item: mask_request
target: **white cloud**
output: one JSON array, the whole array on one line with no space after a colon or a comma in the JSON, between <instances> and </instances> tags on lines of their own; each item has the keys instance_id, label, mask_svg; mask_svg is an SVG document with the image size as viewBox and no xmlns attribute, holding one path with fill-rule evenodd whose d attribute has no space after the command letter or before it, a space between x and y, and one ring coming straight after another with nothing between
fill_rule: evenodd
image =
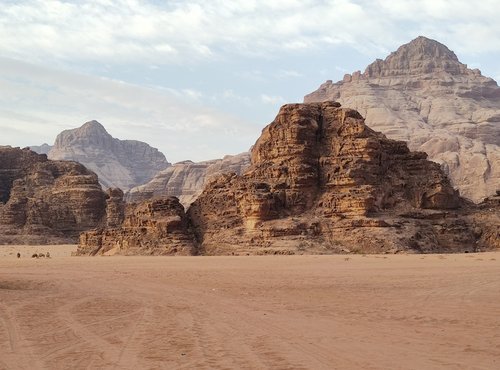
<instances>
[{"instance_id":1,"label":"white cloud","mask_svg":"<svg viewBox=\"0 0 500 370\"><path fill-rule=\"evenodd\" d=\"M261 97L261 101L265 104L271 104L275 105L280 104L280 105L285 103L286 101L283 97L279 96L273 96L265 94L262 94Z\"/></svg>"},{"instance_id":2,"label":"white cloud","mask_svg":"<svg viewBox=\"0 0 500 370\"><path fill-rule=\"evenodd\" d=\"M57 134L64 129L76 127L91 119L97 119L108 129L113 136L123 139L135 139L147 142L163 151L169 160L175 161L185 159L201 160L219 157L229 153L237 153L248 149L258 137L261 127L251 124L240 119L193 103L189 105L168 91L137 86L119 81L65 72L7 59L0 58L0 132L0 144L23 146L52 142ZM181 94L196 95L196 91L182 91Z\"/></svg>"},{"instance_id":3,"label":"white cloud","mask_svg":"<svg viewBox=\"0 0 500 370\"><path fill-rule=\"evenodd\" d=\"M282 78L294 78L303 77L302 73L299 72L295 70L280 70L278 71L277 72L277 77Z\"/></svg>"},{"instance_id":4,"label":"white cloud","mask_svg":"<svg viewBox=\"0 0 500 370\"><path fill-rule=\"evenodd\" d=\"M421 34L445 43L461 57L461 53L500 53L500 23L497 19L500 12L500 2L493 0L474 2L467 0L232 0L148 0L103 0L81 1L43 0L13 0L1 2L0 14L0 141L24 146L50 140L62 129L77 126L89 119L98 119L117 137L138 139L150 142L164 151L169 159L204 159L246 149L258 137L258 130L243 120L201 106L199 102L207 102L227 111L233 111L245 118L260 110L267 113L286 100L306 94L317 79L328 79L363 67L358 60L346 61L353 47L371 58L383 57L398 46ZM153 86L145 87L67 71L98 73ZM277 91L271 84L277 82L284 91ZM31 65L13 60L29 61ZM52 68L37 67L45 64Z\"/></svg>"},{"instance_id":5,"label":"white cloud","mask_svg":"<svg viewBox=\"0 0 500 370\"><path fill-rule=\"evenodd\" d=\"M237 102L249 105L249 104L253 103L249 97L240 95L233 90L231 89L226 89L221 92L222 93L215 94L212 96L212 100L216 101Z\"/></svg>"},{"instance_id":6,"label":"white cloud","mask_svg":"<svg viewBox=\"0 0 500 370\"><path fill-rule=\"evenodd\" d=\"M161 86L153 85L149 86L149 87L155 90L160 91L165 91L184 101L186 100L191 101L200 101L204 96L203 92L200 91L196 89L190 88L179 89L167 88Z\"/></svg>"},{"instance_id":7,"label":"white cloud","mask_svg":"<svg viewBox=\"0 0 500 370\"><path fill-rule=\"evenodd\" d=\"M426 31L432 33L426 36L439 37L458 50L467 52L500 51L500 22L496 21L500 10L500 3L495 0L472 2L468 0L423 0L393 1L389 0L361 1L350 0L308 1L295 1L239 0L229 2L225 0L204 1L200 0L153 2L134 0L75 2L48 0L20 0L3 3L0 9L0 54L7 57L43 61L51 60L63 63L70 61L93 61L119 63L137 62L154 64L177 63L193 63L208 59L215 59L234 54L270 56L278 52L301 52L334 44L348 44L363 51L390 50L396 45Z\"/></svg>"},{"instance_id":8,"label":"white cloud","mask_svg":"<svg viewBox=\"0 0 500 370\"><path fill-rule=\"evenodd\" d=\"M351 72L347 69L343 67L339 66L335 66L334 69L337 71L344 73L348 73Z\"/></svg>"}]
</instances>

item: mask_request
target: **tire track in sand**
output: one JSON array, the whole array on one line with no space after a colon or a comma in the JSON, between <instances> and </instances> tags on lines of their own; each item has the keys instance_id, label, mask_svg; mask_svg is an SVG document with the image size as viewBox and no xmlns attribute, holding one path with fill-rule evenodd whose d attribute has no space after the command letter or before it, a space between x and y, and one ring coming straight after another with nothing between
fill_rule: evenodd
<instances>
[{"instance_id":1,"label":"tire track in sand","mask_svg":"<svg viewBox=\"0 0 500 370\"><path fill-rule=\"evenodd\" d=\"M13 368L28 369L30 370L34 368L40 369L44 368L28 347L20 334L20 330L15 319L15 315L9 308L2 304L0 304L0 318L7 333L11 354L9 357L13 358L10 361L6 356L1 363L7 369ZM6 365L4 361L8 361ZM28 352L28 358L26 355Z\"/></svg>"}]
</instances>

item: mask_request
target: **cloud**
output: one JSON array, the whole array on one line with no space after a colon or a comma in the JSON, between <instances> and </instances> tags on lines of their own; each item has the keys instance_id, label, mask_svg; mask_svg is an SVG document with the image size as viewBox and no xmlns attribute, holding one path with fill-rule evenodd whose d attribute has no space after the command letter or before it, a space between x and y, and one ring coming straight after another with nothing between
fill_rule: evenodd
<instances>
[{"instance_id":1,"label":"cloud","mask_svg":"<svg viewBox=\"0 0 500 370\"><path fill-rule=\"evenodd\" d=\"M244 150L256 139L262 125L247 123L249 117L261 124L274 116L276 108L287 100L298 100L326 79L341 79L343 73L362 68L376 57L382 57L418 35L424 35L445 43L461 58L464 53L474 56L473 61L493 70L495 77L500 73L494 62L500 52L500 22L496 21L500 10L500 2L493 0L474 2L467 0L275 0L214 0L210 1L194 0L5 0L0 8L0 140L4 143L27 145L50 141L63 129L78 126L88 119L99 119L115 137L140 139L157 146L173 161L179 159L205 159ZM475 57L481 53L488 53L487 59ZM215 109L203 108L202 103L211 104Z\"/></svg>"},{"instance_id":2,"label":"cloud","mask_svg":"<svg viewBox=\"0 0 500 370\"><path fill-rule=\"evenodd\" d=\"M269 104L276 105L280 104L280 105L285 103L286 101L283 97L279 96L271 96L266 94L262 94L261 97L261 101L265 104Z\"/></svg>"},{"instance_id":3,"label":"cloud","mask_svg":"<svg viewBox=\"0 0 500 370\"><path fill-rule=\"evenodd\" d=\"M52 143L57 134L64 129L76 127L91 119L96 119L104 125L112 135L121 139L135 139L147 142L163 151L169 160L176 161L185 159L202 160L219 157L229 153L237 153L248 149L258 137L261 127L224 113L207 108L195 103L187 103L168 91L138 86L119 81L57 70L12 60L0 58L0 128L2 132L0 144L23 146L40 144L44 142ZM197 95L192 91L183 91L182 94Z\"/></svg>"},{"instance_id":4,"label":"cloud","mask_svg":"<svg viewBox=\"0 0 500 370\"><path fill-rule=\"evenodd\" d=\"M333 45L349 45L367 53L391 50L395 46L425 32L432 37L439 37L457 50L467 52L500 51L500 24L497 20L500 3L493 0L474 2L467 0L423 0L393 1L389 0L361 1L350 0L300 1L235 0L230 2L223 0L204 1L198 0L174 1L105 0L85 1L19 0L4 2L0 10L0 55L24 60L51 61L64 64L71 61L111 63L180 64L227 58L233 55L270 57L277 53L304 53Z\"/></svg>"},{"instance_id":5,"label":"cloud","mask_svg":"<svg viewBox=\"0 0 500 370\"><path fill-rule=\"evenodd\" d=\"M252 101L248 96L244 96L237 93L232 89L224 89L222 92L212 95L211 98L214 101L218 101L223 103L224 104L228 103L230 104L234 102L246 105L251 105Z\"/></svg>"},{"instance_id":6,"label":"cloud","mask_svg":"<svg viewBox=\"0 0 500 370\"><path fill-rule=\"evenodd\" d=\"M167 91L167 92L172 94L178 98L182 100L198 101L202 99L204 97L204 93L196 89L190 88L179 89L167 88L161 86L153 85L149 86L153 89L154 89L162 91L162 90Z\"/></svg>"},{"instance_id":7,"label":"cloud","mask_svg":"<svg viewBox=\"0 0 500 370\"><path fill-rule=\"evenodd\" d=\"M294 78L303 77L303 74L295 70L279 70L278 72L277 70L276 76L279 78Z\"/></svg>"}]
</instances>

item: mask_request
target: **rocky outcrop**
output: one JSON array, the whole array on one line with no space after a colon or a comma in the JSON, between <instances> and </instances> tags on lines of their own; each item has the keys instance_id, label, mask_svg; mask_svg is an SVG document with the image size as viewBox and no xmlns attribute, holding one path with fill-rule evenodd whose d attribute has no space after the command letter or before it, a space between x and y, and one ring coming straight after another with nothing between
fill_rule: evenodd
<instances>
[{"instance_id":1,"label":"rocky outcrop","mask_svg":"<svg viewBox=\"0 0 500 370\"><path fill-rule=\"evenodd\" d=\"M170 197L144 201L140 203L127 205L124 220L119 223L117 215L121 215L118 204L124 205L119 192L114 192L108 201L107 227L81 233L77 255L112 255L116 254L127 255L192 255L196 253L194 238L188 228L188 223L183 207L175 197ZM110 203L114 204L110 213Z\"/></svg>"},{"instance_id":2,"label":"rocky outcrop","mask_svg":"<svg viewBox=\"0 0 500 370\"><path fill-rule=\"evenodd\" d=\"M79 162L95 172L98 176L100 182L104 188L116 187L126 190L149 181L157 172L165 169L170 165L161 152L145 143L133 140L120 140L112 137L98 121L89 121L79 128L64 131L57 136L55 143L48 154L49 158L55 160L70 160Z\"/></svg>"},{"instance_id":3,"label":"rocky outcrop","mask_svg":"<svg viewBox=\"0 0 500 370\"><path fill-rule=\"evenodd\" d=\"M475 222L474 206L459 197L438 164L427 160L424 152L411 152L404 142L391 140L367 127L358 111L340 108L340 104L332 102L293 104L283 106L275 120L266 127L251 152L252 162L250 169L241 176L226 174L212 180L188 211L199 245L199 254L275 254L361 252L365 253L409 251L426 252L461 251L473 248L493 248L492 243L480 237L483 230L499 227L491 217L485 216L482 223Z\"/></svg>"},{"instance_id":4,"label":"rocky outcrop","mask_svg":"<svg viewBox=\"0 0 500 370\"><path fill-rule=\"evenodd\" d=\"M105 212L106 196L99 184L96 174L88 170L81 164L74 162L48 160L46 155L40 155L28 149L23 149L7 147L0 147L0 243L8 244L13 243L55 243L75 241L80 232L94 228L99 225Z\"/></svg>"},{"instance_id":5,"label":"rocky outcrop","mask_svg":"<svg viewBox=\"0 0 500 370\"><path fill-rule=\"evenodd\" d=\"M233 156L229 155L221 159L199 162L185 161L177 163L166 169L160 172L150 181L146 184L136 187L127 192L125 198L127 202L138 202L156 197L173 196L177 197L186 208L198 197L207 181L216 176L225 173L233 173L240 174L250 166L250 154L247 152Z\"/></svg>"},{"instance_id":6,"label":"rocky outcrop","mask_svg":"<svg viewBox=\"0 0 500 370\"><path fill-rule=\"evenodd\" d=\"M468 212L466 218L476 226L475 231L475 237L479 237L477 244L482 246L485 245L495 249L500 249L500 189L497 190L495 195L487 198L481 203Z\"/></svg>"},{"instance_id":7,"label":"rocky outcrop","mask_svg":"<svg viewBox=\"0 0 500 370\"><path fill-rule=\"evenodd\" d=\"M123 191L118 188L111 188L107 190L106 211L106 228L113 228L120 227L124 221L125 215L125 205L123 201Z\"/></svg>"},{"instance_id":8,"label":"rocky outcrop","mask_svg":"<svg viewBox=\"0 0 500 370\"><path fill-rule=\"evenodd\" d=\"M479 70L468 68L458 60L457 56L444 45L424 37L419 37L389 55L385 60L377 60L366 68L365 73L357 72L346 75L343 80L335 83L328 81L320 86L318 90L304 97L304 102L337 101L360 112L372 129L382 132L392 139L407 141L410 149L427 152L430 159L440 164L462 195L477 202L495 193L500 183L500 89L493 79L482 76Z\"/></svg>"}]
</instances>

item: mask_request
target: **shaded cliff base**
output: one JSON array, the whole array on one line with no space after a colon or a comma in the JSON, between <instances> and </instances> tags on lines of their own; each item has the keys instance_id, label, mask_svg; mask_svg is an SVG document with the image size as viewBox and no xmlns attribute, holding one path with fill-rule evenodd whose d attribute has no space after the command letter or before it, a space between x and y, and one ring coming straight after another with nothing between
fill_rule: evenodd
<instances>
[{"instance_id":1,"label":"shaded cliff base","mask_svg":"<svg viewBox=\"0 0 500 370\"><path fill-rule=\"evenodd\" d=\"M108 212L108 222L106 227L80 234L80 244L77 251L77 255L112 255L116 254L131 255L194 255L198 253L194 237L188 225L188 221L183 207L176 196L149 200L139 203L127 204L124 211L123 218L112 212ZM123 204L122 197L109 198L113 204ZM122 222L109 222L110 217L115 220L122 218Z\"/></svg>"},{"instance_id":2,"label":"shaded cliff base","mask_svg":"<svg viewBox=\"0 0 500 370\"><path fill-rule=\"evenodd\" d=\"M225 255L310 254L421 253L447 253L476 252L500 249L500 197L493 197L478 205L464 205L460 209L443 211L415 209L395 214L380 214L373 217L351 216L336 216L328 219L309 213L285 219L272 220L252 227L251 231L244 225L211 230L199 236L198 253L204 255Z\"/></svg>"},{"instance_id":3,"label":"shaded cliff base","mask_svg":"<svg viewBox=\"0 0 500 370\"><path fill-rule=\"evenodd\" d=\"M310 214L289 218L273 220L253 226L250 231L246 225L236 225L207 232L203 235L197 234L195 225L185 215L176 198L156 199L129 206L123 227L97 229L81 234L77 255L284 255L319 254L440 253L478 252L500 249L500 197L493 197L478 205L468 205L456 210L441 211L429 210L412 210L404 213L371 217L334 217L329 220Z\"/></svg>"}]
</instances>

